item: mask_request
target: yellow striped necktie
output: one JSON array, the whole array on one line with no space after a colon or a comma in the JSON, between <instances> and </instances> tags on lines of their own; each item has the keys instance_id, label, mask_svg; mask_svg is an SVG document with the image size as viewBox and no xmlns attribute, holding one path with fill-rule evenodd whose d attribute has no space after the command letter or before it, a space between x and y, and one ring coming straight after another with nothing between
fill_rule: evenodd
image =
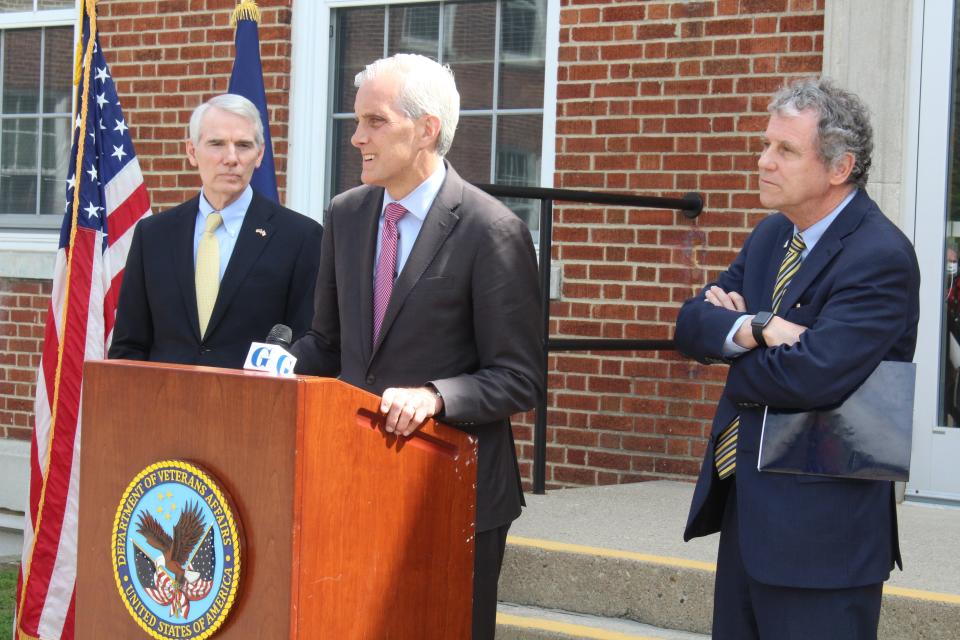
<instances>
[{"instance_id":1,"label":"yellow striped necktie","mask_svg":"<svg viewBox=\"0 0 960 640\"><path fill-rule=\"evenodd\" d=\"M772 309L775 314L779 309L789 284L800 268L802 253L806 246L800 233L796 232L791 240L787 251L779 268L773 291L772 302ZM724 429L718 436L714 454L715 465L720 479L727 478L735 472L736 464L736 449L738 432L741 416L737 415Z\"/></svg>"},{"instance_id":2,"label":"yellow striped necktie","mask_svg":"<svg viewBox=\"0 0 960 640\"><path fill-rule=\"evenodd\" d=\"M222 224L222 218L220 212L212 212L206 218L204 231L200 239L197 252L195 275L195 284L200 334L202 339L206 331L218 293L220 268L219 244L215 234L216 229Z\"/></svg>"}]
</instances>

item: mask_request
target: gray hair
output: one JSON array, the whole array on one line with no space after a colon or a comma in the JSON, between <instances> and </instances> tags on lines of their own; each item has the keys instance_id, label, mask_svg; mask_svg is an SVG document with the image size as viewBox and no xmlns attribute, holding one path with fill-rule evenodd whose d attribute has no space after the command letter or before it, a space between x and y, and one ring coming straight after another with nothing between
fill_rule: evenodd
<instances>
[{"instance_id":1,"label":"gray hair","mask_svg":"<svg viewBox=\"0 0 960 640\"><path fill-rule=\"evenodd\" d=\"M848 181L861 188L866 185L872 160L873 143L872 138L873 134L867 107L858 96L839 87L827 78L807 78L796 81L780 89L773 97L768 107L768 112L795 115L806 110L814 110L819 116L817 142L819 157L829 166L834 166L845 153L851 153L856 159Z\"/></svg>"},{"instance_id":2,"label":"gray hair","mask_svg":"<svg viewBox=\"0 0 960 640\"><path fill-rule=\"evenodd\" d=\"M258 147L264 147L264 130L259 110L251 101L240 95L227 93L216 96L201 104L193 111L189 123L189 136L194 145L198 145L200 141L200 126L204 115L211 108L216 108L241 117L248 121L254 128L254 140Z\"/></svg>"},{"instance_id":3,"label":"gray hair","mask_svg":"<svg viewBox=\"0 0 960 640\"><path fill-rule=\"evenodd\" d=\"M396 106L409 118L417 119L425 115L433 115L440 119L440 130L437 143L437 154L443 158L450 150L459 118L460 97L450 68L424 56L413 54L396 54L396 55L378 60L366 66L364 70L356 75L354 83L358 88L365 82L385 74L396 75L400 81L400 88Z\"/></svg>"}]
</instances>

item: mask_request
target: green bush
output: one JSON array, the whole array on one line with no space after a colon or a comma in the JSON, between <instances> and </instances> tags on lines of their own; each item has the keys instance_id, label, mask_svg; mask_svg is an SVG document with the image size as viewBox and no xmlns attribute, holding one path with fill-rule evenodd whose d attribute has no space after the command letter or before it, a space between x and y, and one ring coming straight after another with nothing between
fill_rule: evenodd
<instances>
[{"instance_id":1,"label":"green bush","mask_svg":"<svg viewBox=\"0 0 960 640\"><path fill-rule=\"evenodd\" d=\"M0 638L8 638L13 626L13 615L14 601L17 578L17 567L8 565L4 566L0 564Z\"/></svg>"}]
</instances>

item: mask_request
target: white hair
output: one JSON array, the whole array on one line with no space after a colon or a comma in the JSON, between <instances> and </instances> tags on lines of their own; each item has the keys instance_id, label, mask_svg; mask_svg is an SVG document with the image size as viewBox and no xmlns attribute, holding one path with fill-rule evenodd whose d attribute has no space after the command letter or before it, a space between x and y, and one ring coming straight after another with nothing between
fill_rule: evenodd
<instances>
[{"instance_id":1,"label":"white hair","mask_svg":"<svg viewBox=\"0 0 960 640\"><path fill-rule=\"evenodd\" d=\"M198 145L200 141L200 128L203 116L211 108L216 108L241 117L249 122L254 127L254 140L258 147L264 147L264 130L259 110L251 101L240 95L227 93L216 96L201 104L193 111L189 123L189 136L194 145Z\"/></svg>"},{"instance_id":2,"label":"white hair","mask_svg":"<svg viewBox=\"0 0 960 640\"><path fill-rule=\"evenodd\" d=\"M400 88L397 98L397 106L408 118L417 119L424 115L431 115L440 118L440 128L436 152L442 158L450 150L459 118L460 98L451 69L427 57L415 54L397 54L376 61L366 66L364 70L356 75L354 83L358 88L365 82L383 75L394 75L400 80Z\"/></svg>"}]
</instances>

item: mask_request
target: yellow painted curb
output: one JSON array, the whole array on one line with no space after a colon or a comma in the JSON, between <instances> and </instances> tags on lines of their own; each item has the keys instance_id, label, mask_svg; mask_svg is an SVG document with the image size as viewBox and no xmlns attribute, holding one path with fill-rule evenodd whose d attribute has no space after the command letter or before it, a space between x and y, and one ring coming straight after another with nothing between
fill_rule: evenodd
<instances>
[{"instance_id":1,"label":"yellow painted curb","mask_svg":"<svg viewBox=\"0 0 960 640\"><path fill-rule=\"evenodd\" d=\"M516 546L539 548L551 551L556 551L577 554L639 561L668 566L715 572L717 566L713 563L685 559L594 547L529 538L513 536L508 536L507 543Z\"/></svg>"},{"instance_id":2,"label":"yellow painted curb","mask_svg":"<svg viewBox=\"0 0 960 640\"><path fill-rule=\"evenodd\" d=\"M662 640L662 638L651 636L641 636L599 629L582 625L566 623L543 619L518 616L497 612L497 624L535 630L547 631L566 634L580 638L588 638L594 640Z\"/></svg>"},{"instance_id":3,"label":"yellow painted curb","mask_svg":"<svg viewBox=\"0 0 960 640\"><path fill-rule=\"evenodd\" d=\"M960 595L935 592L892 586L884 584L883 594L927 601L954 604L960 604Z\"/></svg>"},{"instance_id":4,"label":"yellow painted curb","mask_svg":"<svg viewBox=\"0 0 960 640\"><path fill-rule=\"evenodd\" d=\"M715 572L716 564L680 558L609 549L516 536L507 536L508 544L519 547L527 547L576 554L644 562L666 566ZM884 584L884 594L926 601L960 605L960 595L936 592L893 586Z\"/></svg>"}]
</instances>

